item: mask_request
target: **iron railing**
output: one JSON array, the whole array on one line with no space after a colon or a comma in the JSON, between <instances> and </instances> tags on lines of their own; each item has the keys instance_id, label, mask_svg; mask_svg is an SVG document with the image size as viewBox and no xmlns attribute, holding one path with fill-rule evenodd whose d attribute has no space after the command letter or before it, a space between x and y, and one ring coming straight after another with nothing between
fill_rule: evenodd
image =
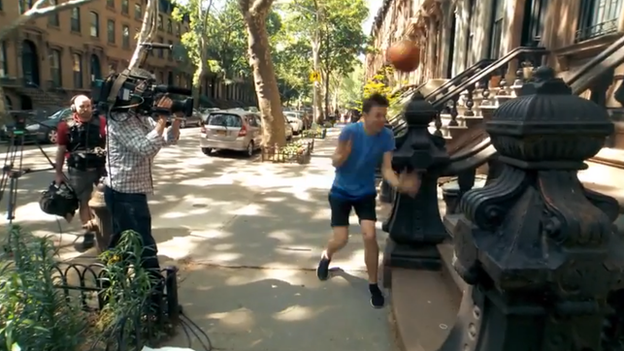
<instances>
[{"instance_id":1,"label":"iron railing","mask_svg":"<svg viewBox=\"0 0 624 351\"><path fill-rule=\"evenodd\" d=\"M581 4L578 28L575 37L576 42L587 40L613 33L617 31L619 18L622 11L622 6L624 2L621 0L581 0Z\"/></svg>"}]
</instances>

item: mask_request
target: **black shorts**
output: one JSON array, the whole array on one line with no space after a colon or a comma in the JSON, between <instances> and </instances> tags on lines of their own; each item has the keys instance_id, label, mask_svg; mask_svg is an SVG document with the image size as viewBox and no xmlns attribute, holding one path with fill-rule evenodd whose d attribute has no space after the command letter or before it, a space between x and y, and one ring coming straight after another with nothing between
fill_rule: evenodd
<instances>
[{"instance_id":1,"label":"black shorts","mask_svg":"<svg viewBox=\"0 0 624 351\"><path fill-rule=\"evenodd\" d=\"M333 196L330 194L328 199L329 201L331 212L331 226L334 227L349 226L349 220L351 209L353 208L360 222L364 220L376 221L376 195L371 195L355 200L345 199L341 197Z\"/></svg>"}]
</instances>

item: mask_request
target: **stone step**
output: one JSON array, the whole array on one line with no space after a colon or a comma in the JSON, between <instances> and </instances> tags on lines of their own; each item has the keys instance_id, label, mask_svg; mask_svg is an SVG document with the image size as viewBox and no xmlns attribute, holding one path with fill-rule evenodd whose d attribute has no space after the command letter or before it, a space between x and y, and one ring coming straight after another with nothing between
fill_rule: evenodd
<instances>
[{"instance_id":1,"label":"stone step","mask_svg":"<svg viewBox=\"0 0 624 351\"><path fill-rule=\"evenodd\" d=\"M448 289L444 273L439 271L413 270L392 268L392 286L391 290L392 310L397 337L402 350L426 351L439 349L446 338L454 324L461 300L461 296Z\"/></svg>"}]
</instances>

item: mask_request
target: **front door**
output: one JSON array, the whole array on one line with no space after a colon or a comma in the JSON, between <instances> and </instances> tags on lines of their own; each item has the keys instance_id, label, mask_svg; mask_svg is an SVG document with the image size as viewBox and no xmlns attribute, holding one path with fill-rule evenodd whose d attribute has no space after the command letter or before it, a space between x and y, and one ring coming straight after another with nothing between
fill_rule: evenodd
<instances>
[{"instance_id":1,"label":"front door","mask_svg":"<svg viewBox=\"0 0 624 351\"><path fill-rule=\"evenodd\" d=\"M23 76L27 85L31 86L40 87L39 62L37 49L35 45L32 41L28 40L24 40L22 44L22 62Z\"/></svg>"},{"instance_id":2,"label":"front door","mask_svg":"<svg viewBox=\"0 0 624 351\"><path fill-rule=\"evenodd\" d=\"M546 13L548 0L527 0L525 3L525 8L522 32L521 43L522 46L539 46L543 35Z\"/></svg>"}]
</instances>

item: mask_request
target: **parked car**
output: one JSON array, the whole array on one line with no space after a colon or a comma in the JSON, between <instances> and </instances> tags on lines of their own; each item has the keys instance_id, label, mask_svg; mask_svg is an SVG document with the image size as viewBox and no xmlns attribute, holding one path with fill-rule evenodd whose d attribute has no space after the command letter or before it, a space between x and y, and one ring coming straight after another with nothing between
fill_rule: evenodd
<instances>
[{"instance_id":1,"label":"parked car","mask_svg":"<svg viewBox=\"0 0 624 351\"><path fill-rule=\"evenodd\" d=\"M247 156L251 157L256 150L260 148L262 141L261 120L259 115L247 111L230 110L226 111L217 111L210 113L200 129L200 146L202 150L206 155L210 155L213 151L222 150L231 150L245 152Z\"/></svg>"},{"instance_id":2,"label":"parked car","mask_svg":"<svg viewBox=\"0 0 624 351\"><path fill-rule=\"evenodd\" d=\"M293 132L296 135L300 133L305 129L304 126L302 119L298 118L298 114L295 112L284 112L284 116L286 121L292 126Z\"/></svg>"},{"instance_id":3,"label":"parked car","mask_svg":"<svg viewBox=\"0 0 624 351\"><path fill-rule=\"evenodd\" d=\"M306 130L311 128L312 122L312 115L307 113L308 112L301 110L303 111L297 111L297 118L301 119L303 123L303 129Z\"/></svg>"},{"instance_id":4,"label":"parked car","mask_svg":"<svg viewBox=\"0 0 624 351\"><path fill-rule=\"evenodd\" d=\"M295 135L294 130L292 126L289 122L285 120L285 136L287 141L288 141L292 140L294 133Z\"/></svg>"},{"instance_id":5,"label":"parked car","mask_svg":"<svg viewBox=\"0 0 624 351\"><path fill-rule=\"evenodd\" d=\"M201 126L203 120L202 115L200 111L196 109L194 109L191 117L188 117L181 122L180 127L182 128L193 127L197 127Z\"/></svg>"},{"instance_id":6,"label":"parked car","mask_svg":"<svg viewBox=\"0 0 624 351\"><path fill-rule=\"evenodd\" d=\"M23 118L26 125L25 129L24 138L24 143L49 143L54 144L57 140L57 126L62 120L66 120L72 116L72 111L68 108L64 108L56 112L51 115L45 116L28 111L11 111L8 113L18 118ZM0 131L0 141L5 142L10 141L10 136L15 127L15 122L5 124Z\"/></svg>"}]
</instances>

